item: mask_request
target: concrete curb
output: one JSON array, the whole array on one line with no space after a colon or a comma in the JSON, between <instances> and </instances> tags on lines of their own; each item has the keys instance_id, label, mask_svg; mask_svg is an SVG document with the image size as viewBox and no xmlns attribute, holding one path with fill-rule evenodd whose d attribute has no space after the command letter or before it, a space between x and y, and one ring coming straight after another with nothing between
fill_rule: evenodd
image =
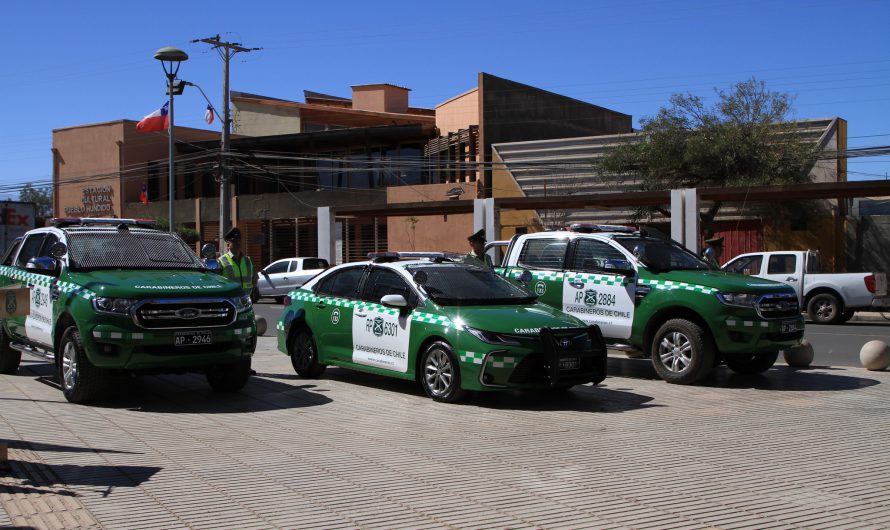
<instances>
[{"instance_id":1,"label":"concrete curb","mask_svg":"<svg viewBox=\"0 0 890 530\"><path fill-rule=\"evenodd\" d=\"M890 311L884 312L879 312L864 311L860 312L856 312L849 322L883 322L890 325Z\"/></svg>"}]
</instances>

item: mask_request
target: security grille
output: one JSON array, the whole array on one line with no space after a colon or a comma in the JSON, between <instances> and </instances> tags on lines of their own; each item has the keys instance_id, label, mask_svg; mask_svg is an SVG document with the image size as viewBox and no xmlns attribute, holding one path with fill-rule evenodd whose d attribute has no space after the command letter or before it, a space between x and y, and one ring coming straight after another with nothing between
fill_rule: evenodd
<instances>
[{"instance_id":1,"label":"security grille","mask_svg":"<svg viewBox=\"0 0 890 530\"><path fill-rule=\"evenodd\" d=\"M202 269L203 265L194 252L177 235L153 230L125 229L74 229L67 231L69 264L72 269Z\"/></svg>"},{"instance_id":2,"label":"security grille","mask_svg":"<svg viewBox=\"0 0 890 530\"><path fill-rule=\"evenodd\" d=\"M795 317L800 315L799 304L796 295L788 293L789 294L775 294L765 295L760 298L756 304L756 308L761 317L769 319Z\"/></svg>"},{"instance_id":3,"label":"security grille","mask_svg":"<svg viewBox=\"0 0 890 530\"><path fill-rule=\"evenodd\" d=\"M210 299L208 300L154 300L143 303L136 308L134 315L135 322L143 328L154 329L186 328L193 329L211 327L219 327L231 324L235 318L235 309L231 302L221 299Z\"/></svg>"}]
</instances>

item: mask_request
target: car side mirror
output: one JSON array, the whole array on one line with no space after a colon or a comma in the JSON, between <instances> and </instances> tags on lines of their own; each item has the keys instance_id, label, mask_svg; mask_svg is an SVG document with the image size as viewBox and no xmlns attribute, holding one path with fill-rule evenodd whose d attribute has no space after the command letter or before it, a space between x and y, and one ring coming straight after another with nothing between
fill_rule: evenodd
<instances>
[{"instance_id":1,"label":"car side mirror","mask_svg":"<svg viewBox=\"0 0 890 530\"><path fill-rule=\"evenodd\" d=\"M58 259L63 257L67 254L68 250L66 244L60 241L57 241L50 246L48 250L48 254L54 258Z\"/></svg>"},{"instance_id":2,"label":"car side mirror","mask_svg":"<svg viewBox=\"0 0 890 530\"><path fill-rule=\"evenodd\" d=\"M42 273L58 274L59 270L59 263L56 258L45 256L33 257L26 263L25 269Z\"/></svg>"},{"instance_id":3,"label":"car side mirror","mask_svg":"<svg viewBox=\"0 0 890 530\"><path fill-rule=\"evenodd\" d=\"M205 243L201 248L201 253L202 257L208 260L212 259L216 257L216 247L211 243Z\"/></svg>"},{"instance_id":4,"label":"car side mirror","mask_svg":"<svg viewBox=\"0 0 890 530\"><path fill-rule=\"evenodd\" d=\"M529 270L525 269L519 274L518 280L522 285L527 287L533 279L533 274Z\"/></svg>"},{"instance_id":5,"label":"car side mirror","mask_svg":"<svg viewBox=\"0 0 890 530\"><path fill-rule=\"evenodd\" d=\"M408 303L404 296L396 294L392 294L390 295L386 295L381 298L380 303L387 307L391 307L395 308L404 309L408 307Z\"/></svg>"}]
</instances>

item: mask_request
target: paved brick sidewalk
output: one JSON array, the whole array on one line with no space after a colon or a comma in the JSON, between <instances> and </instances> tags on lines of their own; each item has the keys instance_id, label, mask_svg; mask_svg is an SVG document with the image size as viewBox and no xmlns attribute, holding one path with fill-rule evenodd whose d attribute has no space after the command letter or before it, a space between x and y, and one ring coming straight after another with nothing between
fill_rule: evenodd
<instances>
[{"instance_id":1,"label":"paved brick sidewalk","mask_svg":"<svg viewBox=\"0 0 890 530\"><path fill-rule=\"evenodd\" d=\"M254 366L260 372L240 395L212 394L202 377L192 375L119 379L119 392L98 406L72 406L40 376L51 375L48 364L28 361L17 376L0 376L0 440L10 440L13 471L0 473L0 526L139 528L712 528L890 528L890 373L825 367L798 371L780 365L761 377L737 377L722 369L704 386L678 387L657 380L648 362L611 358L611 375L601 387L581 387L567 394L483 394L457 407L433 403L412 384L333 368L317 381L297 379L286 357L273 352L273 339L263 338Z\"/></svg>"}]
</instances>

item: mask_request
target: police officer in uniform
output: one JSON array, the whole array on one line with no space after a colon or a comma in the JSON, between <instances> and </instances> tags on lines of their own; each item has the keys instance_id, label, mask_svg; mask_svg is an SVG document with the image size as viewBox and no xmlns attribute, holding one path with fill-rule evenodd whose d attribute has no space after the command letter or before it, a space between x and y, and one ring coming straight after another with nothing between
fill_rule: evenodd
<instances>
[{"instance_id":1,"label":"police officer in uniform","mask_svg":"<svg viewBox=\"0 0 890 530\"><path fill-rule=\"evenodd\" d=\"M484 249L486 241L484 229L481 229L468 237L468 241L472 250L466 255L466 262L491 269L493 266L490 256L485 253Z\"/></svg>"},{"instance_id":2,"label":"police officer in uniform","mask_svg":"<svg viewBox=\"0 0 890 530\"><path fill-rule=\"evenodd\" d=\"M706 247L702 252L702 257L713 269L720 269L719 259L723 256L723 243L724 239L723 237L713 238L705 240Z\"/></svg>"},{"instance_id":3,"label":"police officer in uniform","mask_svg":"<svg viewBox=\"0 0 890 530\"><path fill-rule=\"evenodd\" d=\"M240 284L245 294L250 294L257 276L253 263L250 257L244 254L242 250L240 229L234 227L227 232L224 236L228 252L219 258L220 271L225 278Z\"/></svg>"}]
</instances>

